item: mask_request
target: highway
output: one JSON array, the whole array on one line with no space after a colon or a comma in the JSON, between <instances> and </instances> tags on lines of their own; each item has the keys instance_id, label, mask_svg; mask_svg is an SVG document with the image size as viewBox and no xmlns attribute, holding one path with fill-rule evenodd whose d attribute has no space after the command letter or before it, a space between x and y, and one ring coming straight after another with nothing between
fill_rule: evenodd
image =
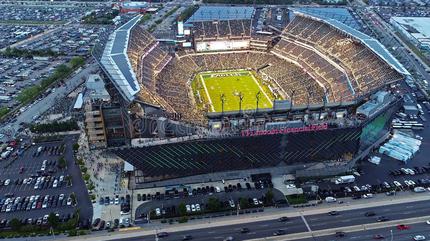
<instances>
[{"instance_id":1,"label":"highway","mask_svg":"<svg viewBox=\"0 0 430 241\"><path fill-rule=\"evenodd\" d=\"M357 236L357 240L367 240L375 234L381 234L385 233L391 229L396 229L394 225L402 223L402 221L394 221L426 216L430 216L430 206L427 201L420 201L411 203L388 205L387 206L356 209L345 211L340 211L341 208L333 208L333 210L338 209L339 215L331 216L326 213L292 217L286 222L279 222L275 219L248 223L244 224L237 224L225 226L197 229L185 231L169 232L169 236L159 240L182 240L183 235L192 235L194 240L222 240L230 235L237 240L244 240L253 239L258 240L267 237L272 237L275 231L281 229L285 230L288 238L288 234L313 233L321 232L325 235L312 240L333 240L335 231L347 231L347 227L353 227L361 229L369 228L373 225L388 225L388 227L383 229L376 229L368 230L364 232L348 233L346 239ZM155 240L155 235L145 235L136 237L120 238L114 240L130 241L147 240ZM390 219L387 223L379 223L376 221L379 216L384 216ZM410 240L411 232L407 231L403 231L400 233ZM170 227L164 224L165 230L159 228L156 232L161 232L168 231ZM240 230L245 227L249 229L250 233L241 234ZM367 217L364 214L369 211L375 212L375 216ZM424 225L426 233L430 229L430 225ZM412 230L419 231L415 226L422 224L414 224ZM398 234L398 230L395 230L394 234ZM420 223L425 223L421 219Z\"/></svg>"},{"instance_id":2,"label":"highway","mask_svg":"<svg viewBox=\"0 0 430 241\"><path fill-rule=\"evenodd\" d=\"M368 241L374 239L374 235L380 235L385 238L381 240L388 240L399 241L411 241L415 235L424 235L428 240L430 237L430 225L423 223L418 223L411 225L409 230L398 230L392 227L388 228L384 228L361 231L348 233L342 238L338 238L333 235L320 236L311 238L301 239L295 239L298 241L333 241L334 239L339 240L345 240L364 241L364 240Z\"/></svg>"}]
</instances>

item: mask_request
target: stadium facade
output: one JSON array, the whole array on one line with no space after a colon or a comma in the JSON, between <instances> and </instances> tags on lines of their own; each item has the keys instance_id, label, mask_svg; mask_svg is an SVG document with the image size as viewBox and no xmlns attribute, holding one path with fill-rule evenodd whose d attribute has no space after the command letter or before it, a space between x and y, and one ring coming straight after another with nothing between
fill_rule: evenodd
<instances>
[{"instance_id":1,"label":"stadium facade","mask_svg":"<svg viewBox=\"0 0 430 241\"><path fill-rule=\"evenodd\" d=\"M187 177L247 170L248 174L264 171L280 171L305 176L317 176L344 173L351 169L357 161L365 157L372 147L382 141L389 131L392 114L398 109L401 98L391 93L390 85L402 80L409 74L403 67L379 42L360 32L335 20L325 19L295 10L294 17L280 35L267 37L255 35L252 30L252 20L232 18L213 20L198 20L196 16L192 23L193 48L172 52L165 48L138 24L138 16L116 30L107 40L105 46L98 46L93 53L112 84L111 91L116 92L124 125L124 145L112 151L134 166L139 171L139 182L148 182L183 179ZM210 104L202 101L205 90L191 88L192 79L201 72L246 69L255 73L276 98L273 102L273 108L259 108L256 96L257 106L246 110L208 112Z\"/></svg>"}]
</instances>

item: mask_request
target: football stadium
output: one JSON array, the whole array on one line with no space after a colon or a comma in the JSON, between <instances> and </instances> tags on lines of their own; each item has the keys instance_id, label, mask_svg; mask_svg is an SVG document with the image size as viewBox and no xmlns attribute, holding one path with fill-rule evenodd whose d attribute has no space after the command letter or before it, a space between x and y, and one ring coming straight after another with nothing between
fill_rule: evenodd
<instances>
[{"instance_id":1,"label":"football stadium","mask_svg":"<svg viewBox=\"0 0 430 241\"><path fill-rule=\"evenodd\" d=\"M320 176L346 173L376 145L385 139L389 131L392 115L399 107L401 98L392 91L392 85L408 77L409 73L378 41L339 21L291 8L287 26L269 34L258 34L254 29L252 8L247 7L237 15L230 15L201 19L197 14L184 23L178 23L178 39L174 48L158 40L139 23L140 17L136 17L117 29L104 43L94 49L94 55L110 81L107 85L118 101L118 117L114 120L104 117L105 132L109 136L108 145L113 147L112 152L134 166L135 185L156 182L177 183L207 179L208 174L213 179L247 176L251 173L292 173L298 176Z\"/></svg>"}]
</instances>

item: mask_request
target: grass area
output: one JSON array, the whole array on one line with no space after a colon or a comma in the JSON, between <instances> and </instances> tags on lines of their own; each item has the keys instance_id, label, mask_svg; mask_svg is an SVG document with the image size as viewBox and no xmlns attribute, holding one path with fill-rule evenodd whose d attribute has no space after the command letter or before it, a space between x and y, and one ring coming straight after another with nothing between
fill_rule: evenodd
<instances>
[{"instance_id":1,"label":"grass area","mask_svg":"<svg viewBox=\"0 0 430 241\"><path fill-rule=\"evenodd\" d=\"M0 118L1 118L9 112L9 109L6 107L0 107Z\"/></svg>"},{"instance_id":2,"label":"grass area","mask_svg":"<svg viewBox=\"0 0 430 241\"><path fill-rule=\"evenodd\" d=\"M308 202L306 198L303 194L299 194L295 195L290 195L286 196L287 199L289 204L292 205L303 204Z\"/></svg>"},{"instance_id":3,"label":"grass area","mask_svg":"<svg viewBox=\"0 0 430 241\"><path fill-rule=\"evenodd\" d=\"M222 105L221 96L224 95L224 111L235 111L239 110L239 103L240 95L242 95L242 110L256 109L256 95L260 91L259 108L272 108L272 104L273 96L269 89L265 86L249 71L226 71L228 72L202 73L198 74L193 82L193 90L197 97L197 99L204 103L212 103L209 109L210 112L222 112Z\"/></svg>"}]
</instances>

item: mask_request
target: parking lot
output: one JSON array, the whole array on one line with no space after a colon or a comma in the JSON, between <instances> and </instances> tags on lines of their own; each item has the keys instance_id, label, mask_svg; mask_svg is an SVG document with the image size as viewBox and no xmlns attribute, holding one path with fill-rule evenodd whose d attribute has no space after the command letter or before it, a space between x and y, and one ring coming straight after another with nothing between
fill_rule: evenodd
<instances>
[{"instance_id":1,"label":"parking lot","mask_svg":"<svg viewBox=\"0 0 430 241\"><path fill-rule=\"evenodd\" d=\"M0 189L0 208L2 220L9 220L15 218L32 223L43 222L43 217L51 212L58 213L59 218L64 221L68 220L77 208L81 209L80 216L81 220L92 218L92 212L91 203L84 183L81 176L78 166L74 163L73 154L71 147L75 137L66 137L64 141L60 142L45 143L32 146L23 152L17 159L13 161L13 157L1 161L2 171L0 175L1 184ZM62 165L61 156L66 160L65 167L61 168Z\"/></svg>"},{"instance_id":2,"label":"parking lot","mask_svg":"<svg viewBox=\"0 0 430 241\"><path fill-rule=\"evenodd\" d=\"M54 22L72 20L72 19L81 17L88 9L84 8L67 7L49 6L9 6L2 6L0 9L0 20L7 21L27 21Z\"/></svg>"},{"instance_id":3,"label":"parking lot","mask_svg":"<svg viewBox=\"0 0 430 241\"><path fill-rule=\"evenodd\" d=\"M0 88L1 86L0 95L0 107L5 107L12 108L18 105L18 102L16 98L23 89L40 83L45 78L54 72L55 67L64 63L64 60L56 59L38 60L24 59L0 58Z\"/></svg>"},{"instance_id":4,"label":"parking lot","mask_svg":"<svg viewBox=\"0 0 430 241\"><path fill-rule=\"evenodd\" d=\"M2 36L0 38L0 49L4 48L15 43L31 37L32 36L36 35L45 31L51 27L47 25L35 25L37 26L31 25L0 25L0 32L2 32Z\"/></svg>"}]
</instances>

